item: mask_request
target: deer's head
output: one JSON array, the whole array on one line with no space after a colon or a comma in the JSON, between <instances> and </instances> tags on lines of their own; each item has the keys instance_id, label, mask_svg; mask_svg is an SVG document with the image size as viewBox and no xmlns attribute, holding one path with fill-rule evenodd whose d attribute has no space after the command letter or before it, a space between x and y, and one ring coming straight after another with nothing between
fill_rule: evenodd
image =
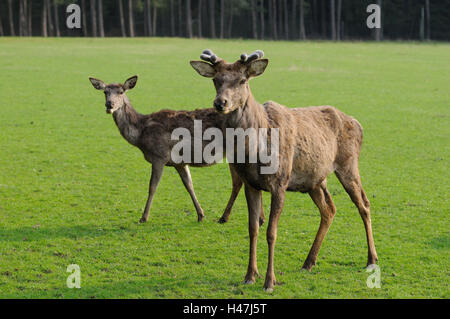
<instances>
[{"instance_id":1,"label":"deer's head","mask_svg":"<svg viewBox=\"0 0 450 319\"><path fill-rule=\"evenodd\" d=\"M231 112L245 105L250 93L248 82L251 78L261 75L264 71L268 64L268 59L262 59L264 53L258 50L250 55L242 54L239 60L233 63L228 63L215 55L211 50L204 50L200 57L203 61L190 61L191 66L201 75L205 77L212 78L216 89L216 97L214 101L214 106L218 112L226 114Z\"/></svg>"},{"instance_id":2,"label":"deer's head","mask_svg":"<svg viewBox=\"0 0 450 319\"><path fill-rule=\"evenodd\" d=\"M137 75L129 78L123 84L117 83L110 84L106 84L101 80L89 77L89 79L95 89L104 91L105 96L105 100L106 112L112 114L119 109L124 106L127 100L126 91L134 88L136 84L138 79Z\"/></svg>"}]
</instances>

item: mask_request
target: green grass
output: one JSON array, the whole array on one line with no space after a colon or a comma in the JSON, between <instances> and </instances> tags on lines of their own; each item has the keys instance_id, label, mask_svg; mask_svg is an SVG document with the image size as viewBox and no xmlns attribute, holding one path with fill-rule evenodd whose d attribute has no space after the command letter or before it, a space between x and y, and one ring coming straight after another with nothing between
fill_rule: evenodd
<instances>
[{"instance_id":1,"label":"green grass","mask_svg":"<svg viewBox=\"0 0 450 319\"><path fill-rule=\"evenodd\" d=\"M363 298L449 298L449 257L450 239L449 228L450 44L388 43L361 43L222 41L171 39L3 39L0 46L0 298ZM356 209L334 176L330 176L329 187L337 207L337 215L321 249L316 267L309 273L300 271L319 225L319 212L307 195L289 192L280 222L275 260L276 278L283 283L270 295L263 291L263 277L251 286L243 284L248 258L247 211L243 191L237 200L229 224L217 224L232 188L226 164L191 170L197 196L207 215L204 223L197 223L194 207L175 170L167 167L155 197L148 224L138 224L146 199L150 167L139 151L125 142L109 115L105 114L103 94L92 88L87 76L95 76L107 82L123 81L131 75L139 74L140 78L136 88L128 94L135 108L144 114L164 108L189 109L209 107L215 94L211 81L197 75L187 62L208 46L227 60L236 60L241 52L263 49L270 62L265 74L251 82L252 90L258 101L274 100L287 106L332 105L359 119L365 130L360 166L364 186L372 205L372 220L381 273L381 289L367 289L365 266L367 255L364 227ZM67 266L73 262L81 267L81 289L66 288ZM259 271L264 276L267 263L267 248L264 225L260 232L258 247ZM269 197L264 194L264 205L268 214Z\"/></svg>"}]
</instances>

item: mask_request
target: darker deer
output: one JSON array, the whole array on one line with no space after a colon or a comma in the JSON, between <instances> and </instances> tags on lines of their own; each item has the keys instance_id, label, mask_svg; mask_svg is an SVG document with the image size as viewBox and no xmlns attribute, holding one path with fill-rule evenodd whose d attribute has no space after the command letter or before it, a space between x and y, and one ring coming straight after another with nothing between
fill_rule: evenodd
<instances>
[{"instance_id":1,"label":"darker deer","mask_svg":"<svg viewBox=\"0 0 450 319\"><path fill-rule=\"evenodd\" d=\"M201 75L213 79L217 94L213 104L218 112L225 115L224 126L232 128L278 128L279 135L278 171L273 174L261 174L259 163L232 163L233 168L244 182L248 211L250 247L250 255L248 269L245 278L245 283L253 283L258 274L256 253L258 229L258 220L261 202L261 191L271 192L270 216L267 231L268 253L268 264L264 287L266 291L272 291L276 281L274 270L274 249L277 236L277 226L284 203L286 191L308 193L320 211L321 219L319 229L302 269L310 270L315 265L322 242L335 216L336 209L327 187L327 176L334 172L358 209L364 223L368 245L368 265L376 264L377 258L372 232L369 201L362 187L358 166L359 155L362 143L362 128L357 120L330 106L324 106L301 108L288 108L272 101L268 101L262 105L257 102L250 91L249 80L262 74L265 70L269 61L263 58L263 51L256 51L248 57L245 53L234 63L228 63L215 55L209 50L205 50L201 56L202 61L190 61L192 67ZM246 146L245 152L249 153L253 150Z\"/></svg>"},{"instance_id":2,"label":"darker deer","mask_svg":"<svg viewBox=\"0 0 450 319\"><path fill-rule=\"evenodd\" d=\"M113 115L114 120L122 136L131 144L141 150L145 158L152 166L148 197L140 222L147 222L153 198L162 175L164 166L173 166L177 171L194 204L199 222L204 218L204 213L196 197L188 165L199 167L209 166L215 164L206 162L196 163L192 160L188 163L175 163L171 157L171 149L177 142L171 139L171 134L174 129L181 127L189 129L193 139L194 120L201 120L203 130L213 127L221 128L224 117L213 109L203 109L192 111L180 111L164 110L146 115L141 114L135 111L126 95L126 91L133 89L137 82L138 76L132 76L122 84L106 84L102 81L94 78L89 78L94 88L104 92L106 101L106 112ZM242 181L230 165L230 171L232 178L232 192L226 208L219 222L223 223L227 221L231 212L233 204L242 186ZM264 223L264 215L262 211L260 224Z\"/></svg>"}]
</instances>

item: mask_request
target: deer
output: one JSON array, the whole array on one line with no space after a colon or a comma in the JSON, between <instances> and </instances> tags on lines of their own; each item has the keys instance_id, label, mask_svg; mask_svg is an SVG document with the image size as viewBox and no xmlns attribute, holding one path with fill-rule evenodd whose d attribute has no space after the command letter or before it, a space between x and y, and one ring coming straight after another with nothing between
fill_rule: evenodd
<instances>
[{"instance_id":1,"label":"deer","mask_svg":"<svg viewBox=\"0 0 450 319\"><path fill-rule=\"evenodd\" d=\"M114 120L122 136L127 142L141 150L146 161L152 164L148 195L143 214L139 221L141 223L148 222L149 213L153 198L162 176L164 167L171 166L175 168L192 200L197 213L197 218L200 223L204 218L204 213L194 191L189 166L200 167L212 166L216 162L208 163L202 158L202 163L195 163L195 161L176 163L172 160L171 155L172 148L176 143L171 137L172 130L181 127L189 129L193 138L194 120L202 120L202 131L212 127L221 128L223 117L212 108L208 109L199 109L192 111L184 111L164 110L146 115L138 113L131 104L125 92L135 88L139 76L135 75L127 79L123 84L119 83L106 84L101 80L92 77L88 78L95 89L103 91L105 96L106 113L112 114ZM227 205L219 223L224 223L228 221L234 203L239 193L243 183L233 168L229 165L232 181L232 191ZM264 212L261 211L260 225L264 224ZM191 146L195 144L192 140Z\"/></svg>"},{"instance_id":2,"label":"deer","mask_svg":"<svg viewBox=\"0 0 450 319\"><path fill-rule=\"evenodd\" d=\"M278 224L287 191L308 193L320 212L321 218L319 228L302 268L308 271L315 265L322 242L336 214L336 209L327 186L327 176L334 172L358 210L365 227L368 250L367 266L373 266L378 259L373 238L370 211L370 203L363 189L358 166L363 134L362 126L357 120L331 106L316 106L301 108L289 108L273 101L260 104L256 101L249 87L249 80L264 73L269 61L260 49L249 55L243 53L235 63L229 63L216 55L210 50L204 50L200 57L202 61L190 61L191 66L203 77L212 78L216 91L216 95L213 104L216 111L225 116L224 123L225 127L247 129L278 128L278 170L273 174L260 174L260 163L232 163L233 168L244 183L248 214L250 248L248 267L244 282L252 285L259 274L257 266L257 255L258 219L260 210L262 191L270 192L271 196L270 214L267 228L268 262L264 285L264 291L272 292L277 283L274 271L274 255ZM255 149L245 146L246 155Z\"/></svg>"}]
</instances>

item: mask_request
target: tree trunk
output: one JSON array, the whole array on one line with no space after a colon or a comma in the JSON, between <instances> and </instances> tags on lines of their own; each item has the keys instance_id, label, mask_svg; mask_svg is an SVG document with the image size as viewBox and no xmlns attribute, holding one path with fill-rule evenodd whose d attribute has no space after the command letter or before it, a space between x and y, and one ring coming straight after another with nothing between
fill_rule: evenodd
<instances>
[{"instance_id":1,"label":"tree trunk","mask_svg":"<svg viewBox=\"0 0 450 319\"><path fill-rule=\"evenodd\" d=\"M153 36L156 36L157 32L157 7L155 1L153 4L153 11L152 24L152 32Z\"/></svg>"},{"instance_id":2,"label":"tree trunk","mask_svg":"<svg viewBox=\"0 0 450 319\"><path fill-rule=\"evenodd\" d=\"M260 31L261 39L264 39L265 33L265 23L264 6L264 0L261 0L260 7Z\"/></svg>"},{"instance_id":3,"label":"tree trunk","mask_svg":"<svg viewBox=\"0 0 450 319\"><path fill-rule=\"evenodd\" d=\"M152 1L148 0L147 15L148 32L150 36L155 36L155 32L156 32L155 28L153 28L153 22L151 8L151 2ZM155 3L152 4L155 5Z\"/></svg>"},{"instance_id":4,"label":"tree trunk","mask_svg":"<svg viewBox=\"0 0 450 319\"><path fill-rule=\"evenodd\" d=\"M222 39L224 36L224 27L225 11L225 7L224 0L220 0L220 38Z\"/></svg>"},{"instance_id":5,"label":"tree trunk","mask_svg":"<svg viewBox=\"0 0 450 319\"><path fill-rule=\"evenodd\" d=\"M97 24L96 11L96 7L95 5L96 1L94 0L90 0L90 9L91 19L92 35L93 37L97 37Z\"/></svg>"},{"instance_id":6,"label":"tree trunk","mask_svg":"<svg viewBox=\"0 0 450 319\"><path fill-rule=\"evenodd\" d=\"M420 40L423 41L424 41L425 35L425 17L424 8L425 7L421 6L421 10L420 27Z\"/></svg>"},{"instance_id":7,"label":"tree trunk","mask_svg":"<svg viewBox=\"0 0 450 319\"><path fill-rule=\"evenodd\" d=\"M342 36L341 31L341 24L342 6L342 0L338 0L337 5L337 17L336 34L337 40L341 40Z\"/></svg>"},{"instance_id":8,"label":"tree trunk","mask_svg":"<svg viewBox=\"0 0 450 319\"><path fill-rule=\"evenodd\" d=\"M331 29L330 27L331 34L331 38L334 42L336 39L336 25L335 18L336 14L335 7L335 0L330 0L330 21Z\"/></svg>"},{"instance_id":9,"label":"tree trunk","mask_svg":"<svg viewBox=\"0 0 450 319\"><path fill-rule=\"evenodd\" d=\"M178 36L181 37L182 37L182 1L184 0L178 0Z\"/></svg>"},{"instance_id":10,"label":"tree trunk","mask_svg":"<svg viewBox=\"0 0 450 319\"><path fill-rule=\"evenodd\" d=\"M317 36L318 34L318 9L317 0L313 0L312 5L312 16L311 23L312 21L311 33L314 35L312 36Z\"/></svg>"},{"instance_id":11,"label":"tree trunk","mask_svg":"<svg viewBox=\"0 0 450 319\"><path fill-rule=\"evenodd\" d=\"M276 0L272 0L272 13L273 19L272 23L273 33L273 37L276 41L278 39L277 24L277 7Z\"/></svg>"},{"instance_id":12,"label":"tree trunk","mask_svg":"<svg viewBox=\"0 0 450 319\"><path fill-rule=\"evenodd\" d=\"M59 19L58 7L57 2L56 0L53 0L53 4L55 20L55 24L56 36L59 37L60 37Z\"/></svg>"},{"instance_id":13,"label":"tree trunk","mask_svg":"<svg viewBox=\"0 0 450 319\"><path fill-rule=\"evenodd\" d=\"M124 14L123 5L122 0L118 0L119 13L119 17L120 23L121 33L122 37L126 37L125 21Z\"/></svg>"},{"instance_id":14,"label":"tree trunk","mask_svg":"<svg viewBox=\"0 0 450 319\"><path fill-rule=\"evenodd\" d=\"M32 36L32 0L30 0L28 6L28 10L27 17L28 21L27 23L28 31L28 35L31 36Z\"/></svg>"},{"instance_id":15,"label":"tree trunk","mask_svg":"<svg viewBox=\"0 0 450 319\"><path fill-rule=\"evenodd\" d=\"M381 41L383 37L383 15L382 0L377 0L377 3L380 8L381 13L381 17L380 22L381 23L380 28L375 28L375 40L377 41Z\"/></svg>"},{"instance_id":16,"label":"tree trunk","mask_svg":"<svg viewBox=\"0 0 450 319\"><path fill-rule=\"evenodd\" d=\"M27 0L23 0L23 35L25 36L29 36L28 29L28 24L27 26L28 20L27 16L28 12L28 2Z\"/></svg>"},{"instance_id":17,"label":"tree trunk","mask_svg":"<svg viewBox=\"0 0 450 319\"><path fill-rule=\"evenodd\" d=\"M321 30L322 38L326 38L327 31L326 24L326 10L325 1L327 0L321 0Z\"/></svg>"},{"instance_id":18,"label":"tree trunk","mask_svg":"<svg viewBox=\"0 0 450 319\"><path fill-rule=\"evenodd\" d=\"M51 10L51 5L50 0L45 0L47 3L47 15L49 31L49 35L51 36L55 36L53 20L53 18Z\"/></svg>"},{"instance_id":19,"label":"tree trunk","mask_svg":"<svg viewBox=\"0 0 450 319\"><path fill-rule=\"evenodd\" d=\"M278 34L280 35L280 38L283 37L283 5L281 0L275 0L276 4L277 2L277 7L276 9L278 22L277 25Z\"/></svg>"},{"instance_id":20,"label":"tree trunk","mask_svg":"<svg viewBox=\"0 0 450 319\"><path fill-rule=\"evenodd\" d=\"M269 21L270 37L271 39L275 39L274 26L273 28L274 23L273 6L273 0L268 0L268 15Z\"/></svg>"},{"instance_id":21,"label":"tree trunk","mask_svg":"<svg viewBox=\"0 0 450 319\"><path fill-rule=\"evenodd\" d=\"M82 18L82 28L83 36L86 37L88 36L87 22L86 9L86 5L85 0L82 0L81 4ZM122 0L118 0L120 1Z\"/></svg>"},{"instance_id":22,"label":"tree trunk","mask_svg":"<svg viewBox=\"0 0 450 319\"><path fill-rule=\"evenodd\" d=\"M300 10L300 31L299 29L300 35L300 39L305 40L306 38L305 30L304 19L304 0L300 0L300 6L299 4Z\"/></svg>"},{"instance_id":23,"label":"tree trunk","mask_svg":"<svg viewBox=\"0 0 450 319\"><path fill-rule=\"evenodd\" d=\"M105 36L104 31L104 27L103 10L103 5L102 1L104 0L98 0L98 11L99 29L99 33L100 37L104 37Z\"/></svg>"},{"instance_id":24,"label":"tree trunk","mask_svg":"<svg viewBox=\"0 0 450 319\"><path fill-rule=\"evenodd\" d=\"M192 38L192 24L191 7L191 2L190 0L186 0L186 21L187 25L186 26L187 36L188 38Z\"/></svg>"},{"instance_id":25,"label":"tree trunk","mask_svg":"<svg viewBox=\"0 0 450 319\"><path fill-rule=\"evenodd\" d=\"M3 28L2 24L1 15L0 17L0 36L4 36Z\"/></svg>"},{"instance_id":26,"label":"tree trunk","mask_svg":"<svg viewBox=\"0 0 450 319\"><path fill-rule=\"evenodd\" d=\"M293 0L292 3L291 15L290 22L291 36L291 38L295 39L297 34L297 0Z\"/></svg>"},{"instance_id":27,"label":"tree trunk","mask_svg":"<svg viewBox=\"0 0 450 319\"><path fill-rule=\"evenodd\" d=\"M228 25L226 38L231 38L232 29L233 23L233 16L234 18L233 9L233 5L232 1L229 1L230 6L229 7L229 20Z\"/></svg>"},{"instance_id":28,"label":"tree trunk","mask_svg":"<svg viewBox=\"0 0 450 319\"><path fill-rule=\"evenodd\" d=\"M11 36L15 36L15 32L14 23L13 15L12 4L12 0L8 0L8 6L9 18L10 34Z\"/></svg>"},{"instance_id":29,"label":"tree trunk","mask_svg":"<svg viewBox=\"0 0 450 319\"><path fill-rule=\"evenodd\" d=\"M133 4L133 0L128 0L128 15L129 27L129 31L130 37L135 37L134 22L134 15Z\"/></svg>"},{"instance_id":30,"label":"tree trunk","mask_svg":"<svg viewBox=\"0 0 450 319\"><path fill-rule=\"evenodd\" d=\"M41 18L42 26L42 35L43 37L47 37L48 35L47 16L47 2L48 1L44 0L42 6L42 20Z\"/></svg>"},{"instance_id":31,"label":"tree trunk","mask_svg":"<svg viewBox=\"0 0 450 319\"><path fill-rule=\"evenodd\" d=\"M148 37L153 35L152 32L151 11L151 4L150 0L145 0L144 5L144 35Z\"/></svg>"},{"instance_id":32,"label":"tree trunk","mask_svg":"<svg viewBox=\"0 0 450 319\"><path fill-rule=\"evenodd\" d=\"M285 39L288 40L289 38L289 22L288 9L287 0L285 0L283 1L284 17L284 23Z\"/></svg>"},{"instance_id":33,"label":"tree trunk","mask_svg":"<svg viewBox=\"0 0 450 319\"><path fill-rule=\"evenodd\" d=\"M199 0L198 3L198 37L201 38L202 38L202 0Z\"/></svg>"},{"instance_id":34,"label":"tree trunk","mask_svg":"<svg viewBox=\"0 0 450 319\"><path fill-rule=\"evenodd\" d=\"M431 31L430 26L431 28L430 17L430 4L429 0L425 0L425 4L426 18L426 38L427 40L431 40Z\"/></svg>"},{"instance_id":35,"label":"tree trunk","mask_svg":"<svg viewBox=\"0 0 450 319\"><path fill-rule=\"evenodd\" d=\"M257 16L256 18L257 11L256 4L256 0L251 0L251 6L252 20L252 24L253 38L256 39L258 38L257 25Z\"/></svg>"},{"instance_id":36,"label":"tree trunk","mask_svg":"<svg viewBox=\"0 0 450 319\"><path fill-rule=\"evenodd\" d=\"M19 36L21 36L21 38L24 34L24 5L23 0L19 0Z\"/></svg>"},{"instance_id":37,"label":"tree trunk","mask_svg":"<svg viewBox=\"0 0 450 319\"><path fill-rule=\"evenodd\" d=\"M175 20L174 5L173 0L170 0L170 20L171 32L171 36L174 37L175 35Z\"/></svg>"},{"instance_id":38,"label":"tree trunk","mask_svg":"<svg viewBox=\"0 0 450 319\"><path fill-rule=\"evenodd\" d=\"M210 34L212 38L216 38L216 34L215 17L215 1L208 0L209 5L209 9L210 25Z\"/></svg>"},{"instance_id":39,"label":"tree trunk","mask_svg":"<svg viewBox=\"0 0 450 319\"><path fill-rule=\"evenodd\" d=\"M144 15L144 36L146 37L150 36L149 32L148 17L148 0L145 0L144 3L144 7L143 11Z\"/></svg>"}]
</instances>

